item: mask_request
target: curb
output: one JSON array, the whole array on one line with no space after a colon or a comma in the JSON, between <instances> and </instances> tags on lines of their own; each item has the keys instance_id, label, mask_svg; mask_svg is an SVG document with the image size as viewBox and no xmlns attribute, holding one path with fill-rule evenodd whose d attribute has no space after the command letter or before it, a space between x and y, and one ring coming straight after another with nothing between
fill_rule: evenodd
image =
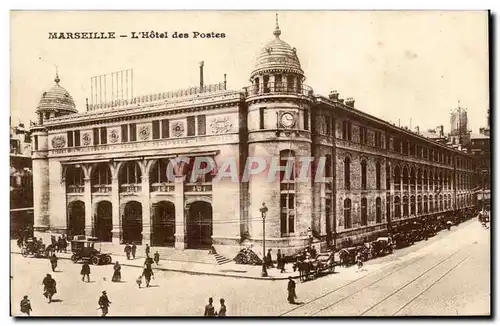
<instances>
[{"instance_id":1,"label":"curb","mask_svg":"<svg viewBox=\"0 0 500 326\"><path fill-rule=\"evenodd\" d=\"M240 275L234 275L216 272L211 272L195 271L172 268L158 266L153 268L153 270L159 270L176 272L189 274L196 275L204 275L217 276L237 278L251 279L260 280L270 281L287 280L289 276L277 277L266 277L268 278L256 276ZM120 265L129 267L142 268L142 266L134 265L126 263L121 263ZM58 259L71 260L69 257L59 256ZM21 255L21 252L11 252L11 254L16 254ZM292 276L292 279L298 279L300 276Z\"/></svg>"}]
</instances>

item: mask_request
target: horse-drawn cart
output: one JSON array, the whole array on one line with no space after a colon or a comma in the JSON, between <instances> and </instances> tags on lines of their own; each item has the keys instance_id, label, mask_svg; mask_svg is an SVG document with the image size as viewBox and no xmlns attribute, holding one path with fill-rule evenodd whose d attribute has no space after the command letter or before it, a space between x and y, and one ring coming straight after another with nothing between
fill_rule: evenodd
<instances>
[{"instance_id":1,"label":"horse-drawn cart","mask_svg":"<svg viewBox=\"0 0 500 326\"><path fill-rule=\"evenodd\" d=\"M305 259L303 256L299 255L296 257L296 261L293 266L294 270L299 270L299 279L303 281L316 278L324 274L331 273L335 273L335 267L339 265L339 263L335 261L333 253L328 253L324 254L320 254L315 258L309 258Z\"/></svg>"}]
</instances>

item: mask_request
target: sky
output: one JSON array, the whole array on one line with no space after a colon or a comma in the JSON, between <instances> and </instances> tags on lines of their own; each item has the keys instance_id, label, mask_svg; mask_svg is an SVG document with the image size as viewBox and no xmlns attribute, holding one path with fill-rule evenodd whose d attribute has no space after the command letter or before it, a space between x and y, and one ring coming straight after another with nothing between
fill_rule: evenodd
<instances>
[{"instance_id":1,"label":"sky","mask_svg":"<svg viewBox=\"0 0 500 326\"><path fill-rule=\"evenodd\" d=\"M489 105L488 24L487 12L477 11L419 11L407 12L385 11L278 11L282 39L295 48L306 76L305 84L311 86L316 94L328 95L331 90L338 90L341 98L354 97L358 109L401 126L424 129L444 125L445 132L449 131L450 113L458 104L468 110L469 128L475 132L485 124ZM13 122L35 120L35 110L42 93L52 87L57 66L62 85L72 96L80 113L85 111L85 99L91 96L91 77L127 69L134 70L134 96L143 95L199 85L199 62L204 61L204 83L215 83L223 81L223 75L227 74L228 88L238 90L248 85L255 58L268 41L274 39L275 11L181 11L61 12L11 12L11 114ZM188 39L139 39L121 38L110 40L74 40L48 39L49 32L80 32L84 31L114 31L116 35L142 31L175 32L190 33ZM205 33L224 33L226 38L214 39L192 38L194 31Z\"/></svg>"}]
</instances>

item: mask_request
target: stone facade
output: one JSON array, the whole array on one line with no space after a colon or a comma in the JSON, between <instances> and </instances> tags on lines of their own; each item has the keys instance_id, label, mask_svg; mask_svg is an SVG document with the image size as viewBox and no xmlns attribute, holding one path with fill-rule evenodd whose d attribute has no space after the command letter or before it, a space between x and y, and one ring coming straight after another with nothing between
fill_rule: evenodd
<instances>
[{"instance_id":1,"label":"stone facade","mask_svg":"<svg viewBox=\"0 0 500 326\"><path fill-rule=\"evenodd\" d=\"M40 122L31 129L38 145L33 149L35 230L40 232L84 234L117 244L132 242L179 248L206 248L212 245L222 254L233 255L249 240L260 253L265 231L266 246L291 253L308 245L311 233L316 243L340 246L348 242L357 242L386 233L389 224L471 206L471 177L473 167L469 156L354 109L354 99L341 100L334 91L329 97L314 95L312 88L303 84L305 78L295 49L280 39L281 32L277 26L274 40L264 47L255 68L250 74L251 85L242 91L227 91L225 83L139 97L127 100L90 106L85 113L68 112L68 103L60 110L46 99L65 94L56 77L56 93L48 94L38 108ZM315 164L325 158L324 183L312 179L269 178L269 173L253 174L247 182L235 182L228 178L214 181L213 170L195 182L183 179L190 176L189 168L178 163L174 165L175 181L165 179L166 166L178 157L212 157L219 169L231 159L238 167L238 178L244 177L247 158L279 159L280 163L313 156ZM264 224L261 210L264 202L267 208ZM431 186L426 186L432 173ZM430 210L430 195L434 199Z\"/></svg>"}]
</instances>

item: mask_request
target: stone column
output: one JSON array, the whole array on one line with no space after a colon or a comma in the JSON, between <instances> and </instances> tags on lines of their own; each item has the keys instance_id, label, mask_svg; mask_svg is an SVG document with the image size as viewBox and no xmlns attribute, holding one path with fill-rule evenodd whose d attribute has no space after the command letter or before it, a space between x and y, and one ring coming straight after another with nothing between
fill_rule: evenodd
<instances>
[{"instance_id":1,"label":"stone column","mask_svg":"<svg viewBox=\"0 0 500 326\"><path fill-rule=\"evenodd\" d=\"M142 178L142 235L143 245L150 242L151 228L151 222L150 199L150 194L149 175L143 175Z\"/></svg>"},{"instance_id":2,"label":"stone column","mask_svg":"<svg viewBox=\"0 0 500 326\"><path fill-rule=\"evenodd\" d=\"M112 243L116 245L120 244L122 234L121 225L120 209L119 192L119 184L118 177L112 177L111 190L112 214Z\"/></svg>"},{"instance_id":3,"label":"stone column","mask_svg":"<svg viewBox=\"0 0 500 326\"><path fill-rule=\"evenodd\" d=\"M326 184L321 182L320 187L320 205L319 228L319 232L321 236L326 235L326 223L327 219L326 212L326 202L327 198L331 198L331 193L329 193L327 197L326 190ZM330 216L331 214L332 209L330 206Z\"/></svg>"},{"instance_id":4,"label":"stone column","mask_svg":"<svg viewBox=\"0 0 500 326\"><path fill-rule=\"evenodd\" d=\"M184 182L182 176L176 176L175 179L175 249L184 249L187 247L186 238L186 223L185 219L187 219L188 212L185 207L184 194Z\"/></svg>"},{"instance_id":5,"label":"stone column","mask_svg":"<svg viewBox=\"0 0 500 326\"><path fill-rule=\"evenodd\" d=\"M88 237L92 236L93 226L92 216L93 214L92 200L91 187L91 182L90 177L85 177L84 180L84 191L85 213L85 235Z\"/></svg>"}]
</instances>

